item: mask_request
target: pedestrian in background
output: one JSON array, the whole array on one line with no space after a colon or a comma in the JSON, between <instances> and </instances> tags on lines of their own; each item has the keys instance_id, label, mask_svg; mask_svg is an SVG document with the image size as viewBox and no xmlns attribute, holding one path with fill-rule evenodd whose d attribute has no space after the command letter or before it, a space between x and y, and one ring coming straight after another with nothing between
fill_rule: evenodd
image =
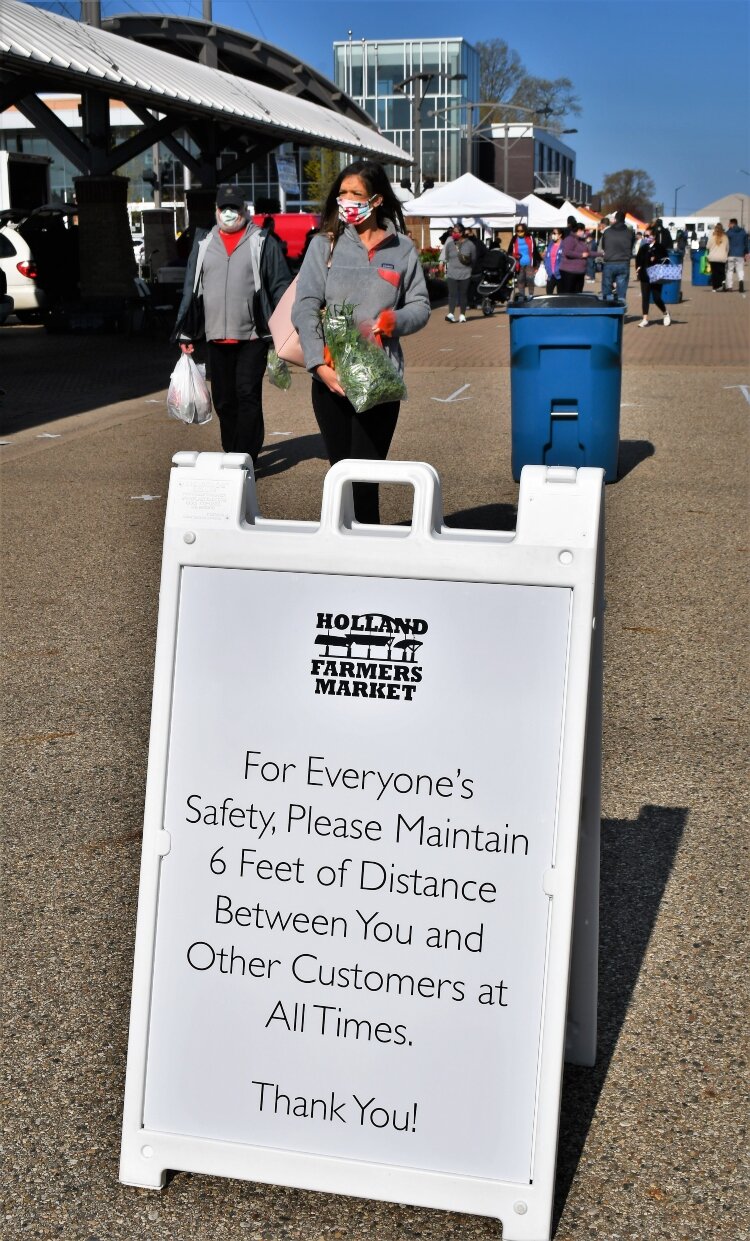
<instances>
[{"instance_id":1,"label":"pedestrian in background","mask_svg":"<svg viewBox=\"0 0 750 1241\"><path fill-rule=\"evenodd\" d=\"M288 244L286 240L280 237L276 230L276 222L273 215L266 215L263 220L261 227L267 234L272 235L276 238L281 246L285 259L287 258L288 252Z\"/></svg>"},{"instance_id":2,"label":"pedestrian in background","mask_svg":"<svg viewBox=\"0 0 750 1241\"><path fill-rule=\"evenodd\" d=\"M475 247L466 235L466 230L463 224L457 223L453 227L444 247L444 268L448 289L449 310L445 317L451 323L456 322L455 313L457 306L459 311L458 323L465 323L469 287L475 256Z\"/></svg>"},{"instance_id":3,"label":"pedestrian in background","mask_svg":"<svg viewBox=\"0 0 750 1241\"><path fill-rule=\"evenodd\" d=\"M593 229L585 229L585 237L589 251L586 267L586 282L595 284L597 253L598 255L598 246Z\"/></svg>"},{"instance_id":4,"label":"pedestrian in background","mask_svg":"<svg viewBox=\"0 0 750 1241\"><path fill-rule=\"evenodd\" d=\"M734 275L737 274L740 293L744 293L744 264L748 251L748 235L745 229L739 226L736 218L730 218L728 230L727 228L728 252L726 275L726 291L732 291Z\"/></svg>"},{"instance_id":5,"label":"pedestrian in background","mask_svg":"<svg viewBox=\"0 0 750 1241\"><path fill-rule=\"evenodd\" d=\"M320 234L312 239L299 273L292 320L299 333L306 367L313 377L311 388L313 409L331 465L345 458L384 460L388 453L400 411L400 401L387 401L359 414L348 399L327 353L320 314L326 305L354 304L354 319L361 332L379 341L397 371L403 372L403 356L398 338L422 329L429 317L430 305L422 266L414 242L407 236L401 206L382 166L370 161L357 161L344 168L334 180L321 213ZM371 483L354 483L353 494L357 522L379 524L378 485Z\"/></svg>"},{"instance_id":6,"label":"pedestrian in background","mask_svg":"<svg viewBox=\"0 0 750 1241\"><path fill-rule=\"evenodd\" d=\"M640 282L642 305L642 318L638 327L649 327L649 312L652 295L654 303L662 311L664 327L671 325L671 318L663 300L661 283L650 281L648 274L648 268L667 262L668 252L667 247L657 241L654 229L650 225L646 232L644 241L636 255L636 273Z\"/></svg>"},{"instance_id":7,"label":"pedestrian in background","mask_svg":"<svg viewBox=\"0 0 750 1241\"><path fill-rule=\"evenodd\" d=\"M196 271L203 300L208 360L213 402L219 419L223 452L248 453L256 465L264 440L262 386L270 340L267 322L292 278L277 237L253 224L240 188L227 184L217 189L214 227L210 231L197 228L186 268L182 297L172 338L184 353L192 353L195 345L182 328L193 294Z\"/></svg>"},{"instance_id":8,"label":"pedestrian in background","mask_svg":"<svg viewBox=\"0 0 750 1241\"><path fill-rule=\"evenodd\" d=\"M467 237L473 245L475 251L468 291L468 307L473 309L478 306L478 296L477 291L478 285L481 281L484 262L488 249L480 235L478 228L469 228L467 232Z\"/></svg>"},{"instance_id":9,"label":"pedestrian in background","mask_svg":"<svg viewBox=\"0 0 750 1241\"><path fill-rule=\"evenodd\" d=\"M560 279L560 265L562 241L562 233L560 228L553 228L550 235L550 239L544 253L543 263L547 274L546 294L551 295L557 291Z\"/></svg>"},{"instance_id":10,"label":"pedestrian in background","mask_svg":"<svg viewBox=\"0 0 750 1241\"><path fill-rule=\"evenodd\" d=\"M711 286L713 291L721 291L725 287L727 263L729 254L729 239L721 223L717 223L710 237L708 247L708 258L711 275Z\"/></svg>"},{"instance_id":11,"label":"pedestrian in background","mask_svg":"<svg viewBox=\"0 0 750 1241\"><path fill-rule=\"evenodd\" d=\"M540 257L536 243L523 221L516 225L514 235L509 244L508 253L515 263L515 285L513 301L527 296L532 298L534 294L534 279L535 271L540 261Z\"/></svg>"},{"instance_id":12,"label":"pedestrian in background","mask_svg":"<svg viewBox=\"0 0 750 1241\"><path fill-rule=\"evenodd\" d=\"M602 280L602 298L610 298L613 294L613 285L615 295L620 301L625 301L629 282L630 265L633 252L634 240L633 230L625 223L625 213L619 209L615 214L615 220L604 232L602 236L603 267Z\"/></svg>"},{"instance_id":13,"label":"pedestrian in background","mask_svg":"<svg viewBox=\"0 0 750 1241\"><path fill-rule=\"evenodd\" d=\"M586 261L589 255L589 251L585 239L585 227L582 222L574 221L574 228L563 238L560 265L560 276L559 293L564 294L571 294L583 292L586 268Z\"/></svg>"},{"instance_id":14,"label":"pedestrian in background","mask_svg":"<svg viewBox=\"0 0 750 1241\"><path fill-rule=\"evenodd\" d=\"M656 242L660 244L668 251L672 249L673 241L672 235L668 229L664 224L662 218L656 218L650 226Z\"/></svg>"}]
</instances>

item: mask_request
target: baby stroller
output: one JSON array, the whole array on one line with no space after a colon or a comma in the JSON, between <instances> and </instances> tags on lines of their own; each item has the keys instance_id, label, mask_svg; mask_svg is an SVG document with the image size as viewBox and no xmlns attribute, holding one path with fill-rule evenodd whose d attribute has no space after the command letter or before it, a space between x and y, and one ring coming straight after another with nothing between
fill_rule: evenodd
<instances>
[{"instance_id":1,"label":"baby stroller","mask_svg":"<svg viewBox=\"0 0 750 1241\"><path fill-rule=\"evenodd\" d=\"M509 301L514 285L515 260L503 250L497 248L488 251L484 257L482 265L481 278L477 287L477 291L483 315L492 316L496 305Z\"/></svg>"}]
</instances>

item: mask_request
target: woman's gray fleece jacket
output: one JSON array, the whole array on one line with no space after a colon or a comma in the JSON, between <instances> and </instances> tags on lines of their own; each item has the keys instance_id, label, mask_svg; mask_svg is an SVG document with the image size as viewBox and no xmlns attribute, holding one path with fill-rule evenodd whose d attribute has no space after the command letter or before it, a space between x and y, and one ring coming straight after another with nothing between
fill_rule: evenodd
<instances>
[{"instance_id":1,"label":"woman's gray fleece jacket","mask_svg":"<svg viewBox=\"0 0 750 1241\"><path fill-rule=\"evenodd\" d=\"M396 312L396 329L393 337L382 337L384 349L399 373L403 373L403 355L397 338L417 331L426 324L430 313L430 304L423 272L414 243L406 235L398 233L389 225L387 239L369 256L354 227L346 226L331 252L330 237L322 234L313 238L299 273L292 321L299 334L307 368L311 372L324 362L324 339L320 312L326 305L339 306L344 302L355 305L355 323L375 320L381 311L391 309Z\"/></svg>"}]
</instances>

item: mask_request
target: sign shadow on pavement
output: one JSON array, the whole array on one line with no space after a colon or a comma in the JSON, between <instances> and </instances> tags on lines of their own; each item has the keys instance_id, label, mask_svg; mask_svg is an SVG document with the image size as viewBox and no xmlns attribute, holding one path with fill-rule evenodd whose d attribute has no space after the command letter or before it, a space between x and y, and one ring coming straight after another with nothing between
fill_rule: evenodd
<instances>
[{"instance_id":1,"label":"sign shadow on pavement","mask_svg":"<svg viewBox=\"0 0 750 1241\"><path fill-rule=\"evenodd\" d=\"M686 827L689 812L686 808L645 805L636 820L602 819L601 844L598 1042L596 1065L591 1069L567 1064L564 1071L553 1229L557 1228L590 1129L658 917L675 858Z\"/></svg>"}]
</instances>

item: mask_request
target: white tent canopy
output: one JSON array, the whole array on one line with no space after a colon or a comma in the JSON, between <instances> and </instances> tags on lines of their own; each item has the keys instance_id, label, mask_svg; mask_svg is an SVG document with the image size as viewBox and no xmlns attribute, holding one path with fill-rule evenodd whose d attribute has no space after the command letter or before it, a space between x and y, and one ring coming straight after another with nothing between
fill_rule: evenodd
<instances>
[{"instance_id":1,"label":"white tent canopy","mask_svg":"<svg viewBox=\"0 0 750 1241\"><path fill-rule=\"evenodd\" d=\"M566 219L570 215L574 216L578 221L586 225L586 227L595 227L601 217L597 213L575 207L570 201L566 200L559 209Z\"/></svg>"},{"instance_id":2,"label":"white tent canopy","mask_svg":"<svg viewBox=\"0 0 750 1241\"><path fill-rule=\"evenodd\" d=\"M490 225L508 224L519 218L527 218L526 206L469 173L467 173L453 181L426 191L404 207L404 214L408 217L440 217L447 220L468 222L468 218Z\"/></svg>"},{"instance_id":3,"label":"white tent canopy","mask_svg":"<svg viewBox=\"0 0 750 1241\"><path fill-rule=\"evenodd\" d=\"M556 228L565 227L567 222L567 212L553 206L538 196L532 193L521 200L528 207L528 227L533 230L538 229L542 230Z\"/></svg>"}]
</instances>

